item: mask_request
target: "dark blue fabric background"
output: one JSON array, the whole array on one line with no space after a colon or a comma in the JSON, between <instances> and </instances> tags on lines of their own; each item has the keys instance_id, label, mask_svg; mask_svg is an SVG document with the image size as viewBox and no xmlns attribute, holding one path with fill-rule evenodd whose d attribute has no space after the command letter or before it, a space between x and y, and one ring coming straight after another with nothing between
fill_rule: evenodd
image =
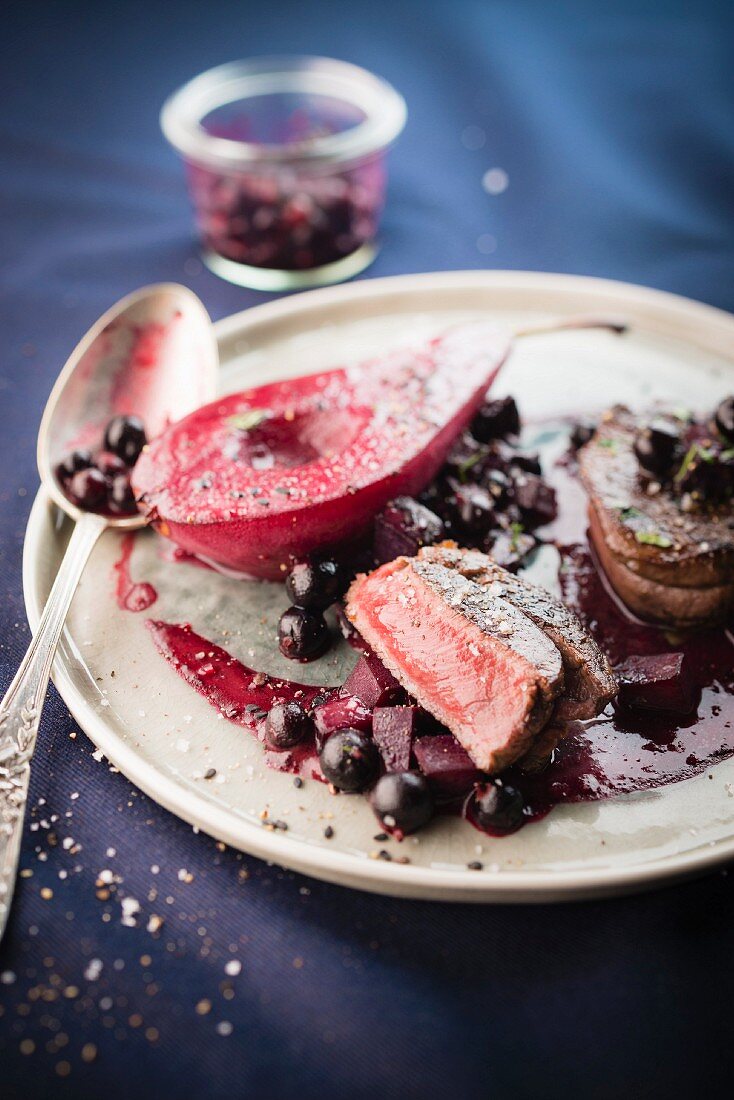
<instances>
[{"instance_id":1,"label":"dark blue fabric background","mask_svg":"<svg viewBox=\"0 0 734 1100\"><path fill-rule=\"evenodd\" d=\"M79 336L110 303L142 283L171 279L190 284L217 318L266 298L219 283L197 261L180 167L158 132L157 107L177 84L211 65L252 53L313 51L360 62L394 82L409 102L410 122L394 153L383 250L367 277L436 269L502 267L589 273L649 284L734 310L734 148L733 7L711 2L505 3L311 2L20 4L5 8L0 35L0 687L6 686L29 638L19 588L24 523L37 485L33 442L43 403L57 371ZM393 901L327 886L215 847L91 759L92 749L52 690L34 764L31 797L36 831L26 833L22 865L34 873L22 881L0 961L0 1097L57 1097L559 1097L678 1096L724 1083L732 1068L731 1013L734 984L734 883L726 873L643 897L556 907L474 908ZM493 165L509 172L509 189L494 198L483 193L479 179ZM123 878L108 901L96 898L95 879L107 867ZM119 898L126 893L142 902L137 928L122 926ZM484 148L470 150L461 141L468 125L486 132ZM227 979L223 965L234 956L242 960L242 974ZM157 937L145 929L151 912L166 917ZM476 248L482 233L497 239L491 257ZM104 964L95 981L83 976L93 958ZM83 1044L95 1044L95 1060L82 1061ZM204 998L213 1006L204 1016L194 1008Z\"/></svg>"}]
</instances>

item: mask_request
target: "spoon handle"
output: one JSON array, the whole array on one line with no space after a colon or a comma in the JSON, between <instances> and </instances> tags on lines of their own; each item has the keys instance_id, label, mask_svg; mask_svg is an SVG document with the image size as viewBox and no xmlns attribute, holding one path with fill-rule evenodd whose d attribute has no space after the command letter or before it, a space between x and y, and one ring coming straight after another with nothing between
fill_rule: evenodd
<instances>
[{"instance_id":1,"label":"spoon handle","mask_svg":"<svg viewBox=\"0 0 734 1100\"><path fill-rule=\"evenodd\" d=\"M30 762L34 749L53 660L69 608L83 569L94 545L106 526L104 517L87 513L76 523L35 634L19 668L0 706L0 939L3 934L10 908L17 871L23 820L29 784Z\"/></svg>"}]
</instances>

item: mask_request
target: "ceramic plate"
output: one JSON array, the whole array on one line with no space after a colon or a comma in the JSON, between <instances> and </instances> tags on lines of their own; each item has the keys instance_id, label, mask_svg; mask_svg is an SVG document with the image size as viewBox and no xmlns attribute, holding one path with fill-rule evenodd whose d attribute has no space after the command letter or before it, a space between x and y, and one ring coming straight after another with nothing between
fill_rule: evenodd
<instances>
[{"instance_id":1,"label":"ceramic plate","mask_svg":"<svg viewBox=\"0 0 734 1100\"><path fill-rule=\"evenodd\" d=\"M157 602L143 614L118 609L112 570L121 553L120 534L108 532L96 547L74 601L54 670L54 680L73 715L109 760L157 802L218 839L252 854L329 881L388 894L446 900L537 901L623 892L697 872L734 857L734 758L695 778L657 790L595 803L562 806L509 838L492 840L457 818L438 818L416 838L386 846L411 860L407 865L375 859L377 824L364 798L331 795L323 784L309 779L297 790L292 777L265 767L262 746L244 730L221 717L158 656L145 625L146 616L192 624L194 629L255 668L316 683L340 683L356 656L344 643L312 665L296 666L282 658L272 642L277 620L287 601L282 586L225 577L190 564L171 564L160 538L148 530L135 537L131 563L132 578L150 582L158 592ZM633 286L587 278L528 273L474 272L398 277L312 292L254 308L217 323L223 392L364 358L397 344L410 343L459 320L487 316L513 328L551 316L584 312L626 316L633 330L621 339L603 332L573 332L520 342L494 389L516 395L525 418L598 410L617 400L640 406L654 397L706 408L734 388L734 317L692 301ZM29 620L35 628L70 529L42 491L34 504L25 542L24 583ZM288 832L266 830L260 816L263 811L288 823ZM482 872L466 868L474 860L483 862ZM333 825L333 839L324 839L325 825Z\"/></svg>"}]
</instances>

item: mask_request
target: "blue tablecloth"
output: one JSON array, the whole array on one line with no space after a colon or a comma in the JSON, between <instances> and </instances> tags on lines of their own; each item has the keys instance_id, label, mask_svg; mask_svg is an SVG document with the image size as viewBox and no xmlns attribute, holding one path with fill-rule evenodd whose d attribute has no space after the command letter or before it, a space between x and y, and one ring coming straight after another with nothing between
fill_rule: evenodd
<instances>
[{"instance_id":1,"label":"blue tablecloth","mask_svg":"<svg viewBox=\"0 0 734 1100\"><path fill-rule=\"evenodd\" d=\"M3 14L0 75L0 289L0 686L6 686L29 638L21 599L20 562L25 521L37 484L33 446L40 413L55 374L79 336L112 301L141 284L170 279L190 284L217 318L265 299L217 281L198 262L180 166L158 132L157 111L166 94L191 75L216 63L254 53L318 52L359 62L393 81L409 101L410 123L394 152L383 250L367 277L436 269L499 267L588 273L646 283L734 310L734 94L731 4L645 0L609 2L390 2L136 3L11 5ZM552 907L478 908L389 900L322 884L216 847L91 758L93 748L52 690L36 755L17 903L0 956L0 1097L460 1097L675 1096L716 1086L732 1068L731 1007L734 972L734 888L726 873L638 898ZM510 183L501 194L487 195L480 181L490 167L503 168ZM121 922L121 894L140 900L141 912L131 928ZM151 912L166 918L158 934L147 930Z\"/></svg>"}]
</instances>

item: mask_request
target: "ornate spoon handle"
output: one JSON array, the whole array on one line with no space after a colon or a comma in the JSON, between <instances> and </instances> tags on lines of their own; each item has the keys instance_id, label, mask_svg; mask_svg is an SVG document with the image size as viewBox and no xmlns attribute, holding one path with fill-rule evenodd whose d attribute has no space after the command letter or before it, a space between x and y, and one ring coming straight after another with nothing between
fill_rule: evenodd
<instances>
[{"instance_id":1,"label":"ornate spoon handle","mask_svg":"<svg viewBox=\"0 0 734 1100\"><path fill-rule=\"evenodd\" d=\"M27 797L31 759L34 749L52 664L69 607L83 569L94 545L107 524L103 516L85 514L75 526L37 629L24 658L0 706L0 939L4 931L10 908L17 871L23 820Z\"/></svg>"}]
</instances>

